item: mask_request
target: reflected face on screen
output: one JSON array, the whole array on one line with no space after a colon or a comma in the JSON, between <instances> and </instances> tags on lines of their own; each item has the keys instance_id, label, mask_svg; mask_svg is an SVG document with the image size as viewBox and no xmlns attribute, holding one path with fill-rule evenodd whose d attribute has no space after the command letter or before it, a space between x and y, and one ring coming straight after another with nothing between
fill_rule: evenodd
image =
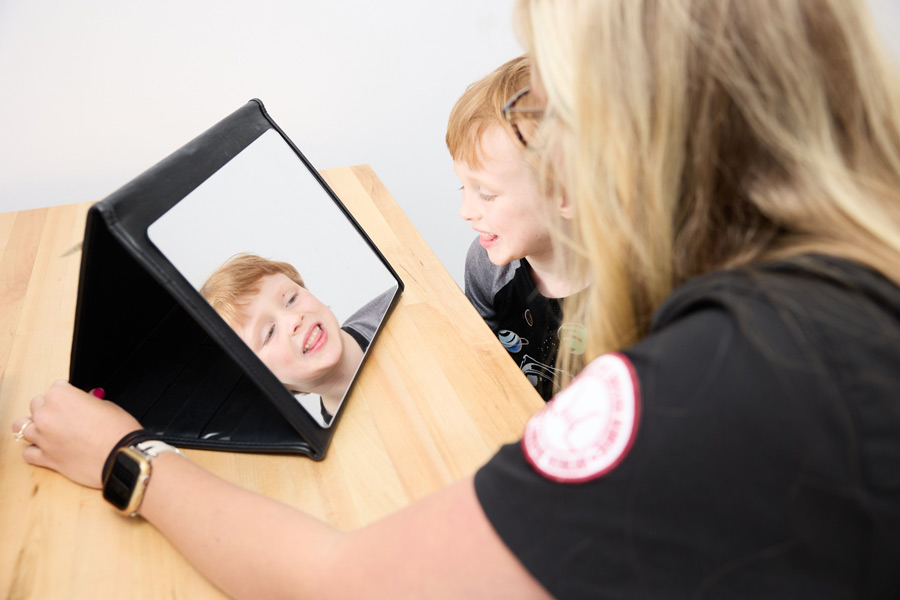
<instances>
[{"instance_id":1,"label":"reflected face on screen","mask_svg":"<svg viewBox=\"0 0 900 600\"><path fill-rule=\"evenodd\" d=\"M349 333L338 329L371 300L391 288L399 291L396 278L326 188L279 133L270 128L153 223L146 232L156 247L232 328L320 426L331 427L322 417L317 395L330 414L336 413L354 381L365 354ZM257 292L262 277L278 272L296 280L298 295L289 306L279 304L282 292L274 289L272 298ZM263 263L277 262L290 268L250 268L226 274L224 297L209 280L240 255L251 255ZM280 319L293 311L303 312L293 327ZM245 309L251 309L260 326L248 330ZM368 325L374 335L385 313ZM249 307L244 305L258 297L258 302ZM273 339L263 343L270 330ZM339 248L340 252L320 251Z\"/></svg>"},{"instance_id":2,"label":"reflected face on screen","mask_svg":"<svg viewBox=\"0 0 900 600\"><path fill-rule=\"evenodd\" d=\"M241 307L244 322L236 328L239 335L281 382L294 392L311 391L328 384L330 378L335 375L343 353L343 341L339 324L332 311L310 292L281 273L263 276L258 283L260 291Z\"/></svg>"}]
</instances>

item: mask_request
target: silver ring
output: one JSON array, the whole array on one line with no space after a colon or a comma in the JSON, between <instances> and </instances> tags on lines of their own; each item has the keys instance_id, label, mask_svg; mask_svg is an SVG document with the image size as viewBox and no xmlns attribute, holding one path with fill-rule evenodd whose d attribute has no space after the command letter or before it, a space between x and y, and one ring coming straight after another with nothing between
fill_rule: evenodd
<instances>
[{"instance_id":1,"label":"silver ring","mask_svg":"<svg viewBox=\"0 0 900 600\"><path fill-rule=\"evenodd\" d=\"M33 419L29 416L27 420L18 431L14 435L16 441L20 441L24 438L24 434L27 427L33 424Z\"/></svg>"}]
</instances>

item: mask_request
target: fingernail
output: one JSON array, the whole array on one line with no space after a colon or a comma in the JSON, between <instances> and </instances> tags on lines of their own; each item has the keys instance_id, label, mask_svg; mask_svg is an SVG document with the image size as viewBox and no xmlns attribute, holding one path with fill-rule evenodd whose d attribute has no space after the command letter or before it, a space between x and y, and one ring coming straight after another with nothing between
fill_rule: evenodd
<instances>
[{"instance_id":1,"label":"fingernail","mask_svg":"<svg viewBox=\"0 0 900 600\"><path fill-rule=\"evenodd\" d=\"M104 399L105 397L105 390L102 388L96 388L91 391L91 392L94 396L100 399Z\"/></svg>"}]
</instances>

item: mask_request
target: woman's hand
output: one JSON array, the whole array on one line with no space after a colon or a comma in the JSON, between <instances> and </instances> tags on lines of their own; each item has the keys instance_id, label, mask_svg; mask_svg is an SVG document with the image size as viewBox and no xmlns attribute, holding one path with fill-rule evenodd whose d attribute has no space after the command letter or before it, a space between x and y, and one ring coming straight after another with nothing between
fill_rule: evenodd
<instances>
[{"instance_id":1,"label":"woman's hand","mask_svg":"<svg viewBox=\"0 0 900 600\"><path fill-rule=\"evenodd\" d=\"M33 398L30 404L31 416L17 419L12 424L13 431L22 433L22 439L30 445L24 449L23 457L27 463L55 470L77 483L98 489L102 486L101 473L105 460L115 444L128 433L141 428L139 422L117 405L82 391L61 380L53 383L45 394Z\"/></svg>"}]
</instances>

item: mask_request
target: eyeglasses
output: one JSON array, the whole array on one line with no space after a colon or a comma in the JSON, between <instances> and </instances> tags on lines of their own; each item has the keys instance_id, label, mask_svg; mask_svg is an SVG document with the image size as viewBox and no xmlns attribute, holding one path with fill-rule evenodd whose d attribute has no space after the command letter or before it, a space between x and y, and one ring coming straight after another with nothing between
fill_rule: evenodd
<instances>
[{"instance_id":1,"label":"eyeglasses","mask_svg":"<svg viewBox=\"0 0 900 600\"><path fill-rule=\"evenodd\" d=\"M544 116L544 109L533 105L533 96L528 96L530 92L530 87L525 87L514 94L503 107L501 111L504 118L510 125L519 140L524 147L528 147L528 143L520 128L520 124L524 118L531 121L538 121Z\"/></svg>"},{"instance_id":2,"label":"eyeglasses","mask_svg":"<svg viewBox=\"0 0 900 600\"><path fill-rule=\"evenodd\" d=\"M524 147L528 147L528 143L525 137L520 130L520 124L523 119L531 121L539 121L544 115L545 109L533 105L529 105L529 101L533 101L533 96L527 97L530 91L530 87L525 87L514 94L503 107L501 111L504 119L509 123L520 142Z\"/></svg>"}]
</instances>

